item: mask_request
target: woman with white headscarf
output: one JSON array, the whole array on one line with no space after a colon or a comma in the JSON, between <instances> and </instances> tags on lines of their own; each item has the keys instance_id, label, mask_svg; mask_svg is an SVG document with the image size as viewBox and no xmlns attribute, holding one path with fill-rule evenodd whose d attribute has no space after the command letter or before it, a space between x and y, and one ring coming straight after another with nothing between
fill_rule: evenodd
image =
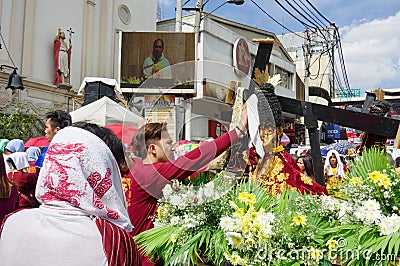
<instances>
[{"instance_id":1,"label":"woman with white headscarf","mask_svg":"<svg viewBox=\"0 0 400 266\"><path fill-rule=\"evenodd\" d=\"M110 150L104 142L93 134L83 129L74 127L67 127L55 135L49 147L44 164L40 172L36 190L36 196L42 204L39 208L20 211L6 218L0 237L0 249L1 265L91 265L95 266L104 265L138 265L136 250L133 240L128 234L133 228L125 207L125 201L118 164Z\"/></svg>"},{"instance_id":2,"label":"woman with white headscarf","mask_svg":"<svg viewBox=\"0 0 400 266\"><path fill-rule=\"evenodd\" d=\"M26 152L15 152L10 155L6 160L8 164L10 170L7 175L10 180L16 184L20 193L19 204L19 208L29 208L38 207L39 204L35 197L35 190L38 177L38 173L35 172L31 173L26 170L30 167L28 160L28 156Z\"/></svg>"},{"instance_id":3,"label":"woman with white headscarf","mask_svg":"<svg viewBox=\"0 0 400 266\"><path fill-rule=\"evenodd\" d=\"M4 149L4 154L9 155L16 152L23 152L24 150L24 142L20 139L12 139L12 140L8 142Z\"/></svg>"},{"instance_id":4,"label":"woman with white headscarf","mask_svg":"<svg viewBox=\"0 0 400 266\"><path fill-rule=\"evenodd\" d=\"M342 180L345 176L345 171L343 163L341 161L339 153L335 150L330 150L327 154L324 165L324 175L326 183L326 189L329 191L338 187L342 182Z\"/></svg>"}]
</instances>

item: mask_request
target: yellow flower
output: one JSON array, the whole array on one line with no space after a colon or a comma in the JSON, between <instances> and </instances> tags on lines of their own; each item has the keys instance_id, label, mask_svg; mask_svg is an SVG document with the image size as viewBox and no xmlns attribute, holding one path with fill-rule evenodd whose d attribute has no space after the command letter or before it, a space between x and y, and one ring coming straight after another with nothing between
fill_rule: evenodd
<instances>
[{"instance_id":1,"label":"yellow flower","mask_svg":"<svg viewBox=\"0 0 400 266\"><path fill-rule=\"evenodd\" d=\"M172 243L175 243L177 239L177 235L175 234L171 234L170 239Z\"/></svg>"},{"instance_id":2,"label":"yellow flower","mask_svg":"<svg viewBox=\"0 0 400 266\"><path fill-rule=\"evenodd\" d=\"M350 183L355 186L362 185L364 184L362 183L364 183L362 178L360 177L354 177L350 179Z\"/></svg>"},{"instance_id":3,"label":"yellow flower","mask_svg":"<svg viewBox=\"0 0 400 266\"><path fill-rule=\"evenodd\" d=\"M390 178L386 177L388 176L383 176L379 183L377 184L384 187L385 189L389 189L392 185Z\"/></svg>"},{"instance_id":4,"label":"yellow flower","mask_svg":"<svg viewBox=\"0 0 400 266\"><path fill-rule=\"evenodd\" d=\"M256 212L251 212L249 215L251 220L253 220L257 219L258 215L258 213Z\"/></svg>"},{"instance_id":5,"label":"yellow flower","mask_svg":"<svg viewBox=\"0 0 400 266\"><path fill-rule=\"evenodd\" d=\"M165 207L160 205L157 209L157 213L159 218L161 219L165 218L168 214L168 207Z\"/></svg>"},{"instance_id":6,"label":"yellow flower","mask_svg":"<svg viewBox=\"0 0 400 266\"><path fill-rule=\"evenodd\" d=\"M381 173L378 171L374 171L370 173L368 173L368 177L373 181L374 181L374 183L379 180L382 174L383 173Z\"/></svg>"},{"instance_id":7,"label":"yellow flower","mask_svg":"<svg viewBox=\"0 0 400 266\"><path fill-rule=\"evenodd\" d=\"M241 192L238 197L240 201L241 202L249 206L254 204L256 201L255 195L251 193L245 192Z\"/></svg>"},{"instance_id":8,"label":"yellow flower","mask_svg":"<svg viewBox=\"0 0 400 266\"><path fill-rule=\"evenodd\" d=\"M297 215L297 216L293 218L293 223L294 221L295 225L300 226L298 225L305 226L307 222L307 217L303 215Z\"/></svg>"},{"instance_id":9,"label":"yellow flower","mask_svg":"<svg viewBox=\"0 0 400 266\"><path fill-rule=\"evenodd\" d=\"M244 215L244 209L242 208L237 208L235 212L235 215L238 217L243 217Z\"/></svg>"},{"instance_id":10,"label":"yellow flower","mask_svg":"<svg viewBox=\"0 0 400 266\"><path fill-rule=\"evenodd\" d=\"M242 236L240 234L234 233L236 234L232 234L228 236L228 241L232 243L234 246L238 247L242 244L243 240Z\"/></svg>"},{"instance_id":11,"label":"yellow flower","mask_svg":"<svg viewBox=\"0 0 400 266\"><path fill-rule=\"evenodd\" d=\"M249 239L246 239L245 243L248 245L253 246L256 244L255 240L251 238L247 238Z\"/></svg>"},{"instance_id":12,"label":"yellow flower","mask_svg":"<svg viewBox=\"0 0 400 266\"><path fill-rule=\"evenodd\" d=\"M229 203L229 204L233 209L237 210L238 208L238 207L234 201L230 200Z\"/></svg>"},{"instance_id":13,"label":"yellow flower","mask_svg":"<svg viewBox=\"0 0 400 266\"><path fill-rule=\"evenodd\" d=\"M318 262L322 257L322 253L321 250L313 248L311 248L310 251L310 257Z\"/></svg>"},{"instance_id":14,"label":"yellow flower","mask_svg":"<svg viewBox=\"0 0 400 266\"><path fill-rule=\"evenodd\" d=\"M248 264L246 259L240 257L238 254L234 253L231 255L225 252L224 255L226 259L230 261L233 265L246 265Z\"/></svg>"},{"instance_id":15,"label":"yellow flower","mask_svg":"<svg viewBox=\"0 0 400 266\"><path fill-rule=\"evenodd\" d=\"M327 241L326 246L328 246L328 250L329 248L330 250L335 248L337 246L338 242L336 240L332 239L331 239Z\"/></svg>"}]
</instances>

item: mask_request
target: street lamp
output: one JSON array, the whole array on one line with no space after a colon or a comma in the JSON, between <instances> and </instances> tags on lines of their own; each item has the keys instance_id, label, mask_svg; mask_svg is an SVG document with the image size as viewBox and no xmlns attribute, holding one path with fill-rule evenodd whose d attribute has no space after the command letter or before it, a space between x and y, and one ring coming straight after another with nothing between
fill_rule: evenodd
<instances>
[{"instance_id":1,"label":"street lamp","mask_svg":"<svg viewBox=\"0 0 400 266\"><path fill-rule=\"evenodd\" d=\"M232 3L237 5L241 5L244 4L244 0L228 0L227 3Z\"/></svg>"},{"instance_id":2,"label":"street lamp","mask_svg":"<svg viewBox=\"0 0 400 266\"><path fill-rule=\"evenodd\" d=\"M19 68L6 65L1 65L0 67L0 71L3 71L3 67L7 67L14 70L13 71L10 75L8 79L8 83L6 89L11 89L13 90L18 89L23 90L24 88L21 76L17 74L17 71L18 69Z\"/></svg>"}]
</instances>

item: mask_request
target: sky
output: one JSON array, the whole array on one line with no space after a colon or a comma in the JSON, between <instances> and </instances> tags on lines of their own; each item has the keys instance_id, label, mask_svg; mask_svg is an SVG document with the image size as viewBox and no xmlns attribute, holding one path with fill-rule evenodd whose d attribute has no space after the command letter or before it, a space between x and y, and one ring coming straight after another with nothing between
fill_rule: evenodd
<instances>
[{"instance_id":1,"label":"sky","mask_svg":"<svg viewBox=\"0 0 400 266\"><path fill-rule=\"evenodd\" d=\"M327 20L334 23L339 28L345 65L350 87L363 90L400 88L400 0L279 0L245 0L243 5L225 4L226 0L203 0L205 12L211 12L215 15L272 32L277 35L289 33L288 29L294 32L301 32L305 27L279 6L278 2L293 13L288 3L298 7L303 3L313 10L307 2L311 3ZM162 20L175 18L176 0L158 0ZM183 7L194 8L197 0L182 0L183 3L188 2ZM324 24L328 23L314 11L317 16ZM259 9L262 8L269 16ZM281 25L274 21L278 21Z\"/></svg>"}]
</instances>

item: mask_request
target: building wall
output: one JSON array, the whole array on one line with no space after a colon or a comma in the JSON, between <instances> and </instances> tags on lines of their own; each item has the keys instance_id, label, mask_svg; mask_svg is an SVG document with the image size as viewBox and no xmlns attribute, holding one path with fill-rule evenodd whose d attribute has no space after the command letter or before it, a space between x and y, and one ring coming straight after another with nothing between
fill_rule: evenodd
<instances>
[{"instance_id":1,"label":"building wall","mask_svg":"<svg viewBox=\"0 0 400 266\"><path fill-rule=\"evenodd\" d=\"M15 101L26 102L32 105L40 105L40 113L44 113L49 110L59 108L67 110L71 108L71 98L75 96L85 76L94 76L118 79L118 31L156 31L156 0L143 1L139 0L71 0L67 1L55 0L0 0L0 15L1 31L4 41L0 40L3 47L0 51L0 64L13 65L7 54L5 47L7 47L20 75L24 78L25 91L13 93L4 93L5 97L0 97L0 112L5 112L11 108ZM69 36L67 29L71 28L75 32L72 36L71 75L71 91L67 88L58 88L53 85L55 77L55 68L53 48L53 41L59 25L65 33L67 43ZM4 81L0 78L0 91L4 91L9 71L7 69Z\"/></svg>"}]
</instances>

